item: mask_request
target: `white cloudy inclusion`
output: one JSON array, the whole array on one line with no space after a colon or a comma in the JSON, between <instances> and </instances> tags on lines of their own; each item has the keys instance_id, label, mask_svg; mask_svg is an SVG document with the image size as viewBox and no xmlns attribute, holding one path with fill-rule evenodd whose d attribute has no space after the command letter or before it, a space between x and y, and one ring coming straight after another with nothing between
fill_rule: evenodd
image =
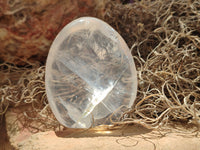
<instances>
[{"instance_id":1,"label":"white cloudy inclusion","mask_svg":"<svg viewBox=\"0 0 200 150\"><path fill-rule=\"evenodd\" d=\"M47 59L45 81L47 96L50 106L54 114L60 123L69 128L86 128L103 124L110 124L110 115L114 113L111 119L118 121L124 111L132 106L136 95L137 85L137 81L135 65L129 49L128 47L120 35L110 26L106 23L96 18L88 17L82 17L70 23L63 28L57 36L52 45Z\"/></svg>"}]
</instances>

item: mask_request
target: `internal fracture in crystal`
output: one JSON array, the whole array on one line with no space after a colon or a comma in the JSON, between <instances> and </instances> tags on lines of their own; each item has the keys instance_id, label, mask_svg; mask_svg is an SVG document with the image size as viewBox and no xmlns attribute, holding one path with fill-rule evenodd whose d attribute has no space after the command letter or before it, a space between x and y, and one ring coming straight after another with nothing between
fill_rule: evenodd
<instances>
[{"instance_id":1,"label":"internal fracture in crystal","mask_svg":"<svg viewBox=\"0 0 200 150\"><path fill-rule=\"evenodd\" d=\"M90 17L83 17L72 22L63 28L54 41L52 45L47 59L46 70L46 77L45 77L47 97L51 108L54 114L60 123L70 128L90 128L88 127L104 124L111 124L109 116L114 113L112 116L112 120L119 121L124 110L119 108L130 108L134 101L136 95L137 85L136 71L134 63L128 47L120 35L111 27L106 23L98 19Z\"/></svg>"}]
</instances>

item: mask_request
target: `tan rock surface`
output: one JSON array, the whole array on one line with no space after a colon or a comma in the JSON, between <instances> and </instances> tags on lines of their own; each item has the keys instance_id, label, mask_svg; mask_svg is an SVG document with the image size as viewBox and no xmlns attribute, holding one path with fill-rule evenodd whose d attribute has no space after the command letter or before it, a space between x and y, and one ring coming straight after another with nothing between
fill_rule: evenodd
<instances>
[{"instance_id":1,"label":"tan rock surface","mask_svg":"<svg viewBox=\"0 0 200 150\"><path fill-rule=\"evenodd\" d=\"M19 122L16 119L16 115L13 111L8 111L6 115L6 119L8 135L10 139L11 144L17 149L24 150L55 150L53 149L62 150L97 150L109 150L113 149L118 150L146 150L144 149L153 150L199 150L200 146L200 139L196 137L187 135L183 135L175 133L169 133L163 136L156 131L152 131L145 128L137 125L129 126L119 130L78 130L70 129L60 132L49 131L45 132L40 132L35 134L31 133L26 129L21 127Z\"/></svg>"}]
</instances>

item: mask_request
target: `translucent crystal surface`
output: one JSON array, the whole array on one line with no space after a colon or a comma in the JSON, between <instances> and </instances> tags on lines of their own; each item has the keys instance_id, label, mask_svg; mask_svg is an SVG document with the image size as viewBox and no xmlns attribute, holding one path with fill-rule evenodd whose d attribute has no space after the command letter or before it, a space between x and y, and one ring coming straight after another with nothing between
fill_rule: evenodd
<instances>
[{"instance_id":1,"label":"translucent crystal surface","mask_svg":"<svg viewBox=\"0 0 200 150\"><path fill-rule=\"evenodd\" d=\"M106 23L98 19L90 17L84 17L76 20L65 26L57 36L52 45L47 59L45 80L46 86L47 97L51 108L58 121L65 126L72 128L87 128L102 124L110 124L109 116L113 113L112 118L116 121L120 120L120 116L126 109L131 107L134 101L136 95L137 85L136 71L134 63L128 47L120 35L111 27Z\"/></svg>"}]
</instances>

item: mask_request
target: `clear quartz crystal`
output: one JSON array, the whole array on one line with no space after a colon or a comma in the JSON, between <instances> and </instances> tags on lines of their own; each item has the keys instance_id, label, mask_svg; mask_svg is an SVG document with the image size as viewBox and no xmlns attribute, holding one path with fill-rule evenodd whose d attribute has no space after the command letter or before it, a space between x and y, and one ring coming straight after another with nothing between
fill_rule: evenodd
<instances>
[{"instance_id":1,"label":"clear quartz crystal","mask_svg":"<svg viewBox=\"0 0 200 150\"><path fill-rule=\"evenodd\" d=\"M47 59L45 80L47 96L50 106L54 114L60 123L69 128L86 128L103 124L111 124L111 119L114 121L119 121L122 113L126 110L131 107L136 96L137 84L137 79L135 65L134 63L128 47L120 35L110 26L106 23L96 18L88 17L82 17L65 26L57 36L52 45Z\"/></svg>"}]
</instances>

